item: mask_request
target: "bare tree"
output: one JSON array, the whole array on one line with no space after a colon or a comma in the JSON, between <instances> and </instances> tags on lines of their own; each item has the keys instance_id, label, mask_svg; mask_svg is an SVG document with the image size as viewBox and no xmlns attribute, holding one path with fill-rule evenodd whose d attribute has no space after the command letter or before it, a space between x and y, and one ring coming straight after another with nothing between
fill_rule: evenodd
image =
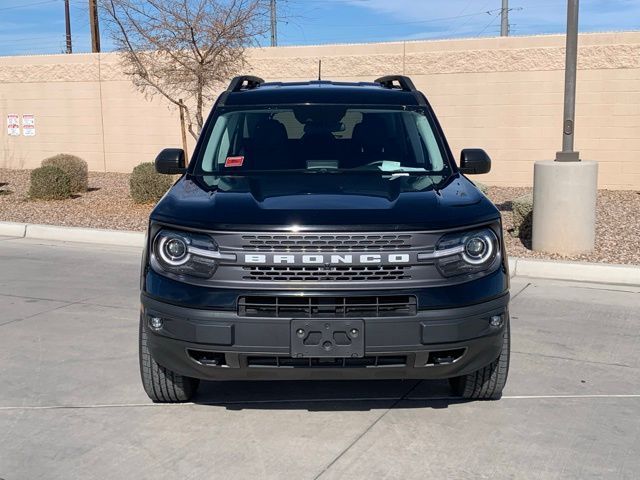
<instances>
[{"instance_id":1,"label":"bare tree","mask_svg":"<svg viewBox=\"0 0 640 480\"><path fill-rule=\"evenodd\" d=\"M206 104L213 101L216 88L240 71L246 64L245 49L256 42L269 28L268 8L263 0L101 0L101 6L110 25L111 35L117 49L121 54L121 60L125 73L131 77L135 85L146 94L153 95L159 94L178 107L186 118L190 134L197 139L202 129L204 121L203 110Z\"/></svg>"}]
</instances>

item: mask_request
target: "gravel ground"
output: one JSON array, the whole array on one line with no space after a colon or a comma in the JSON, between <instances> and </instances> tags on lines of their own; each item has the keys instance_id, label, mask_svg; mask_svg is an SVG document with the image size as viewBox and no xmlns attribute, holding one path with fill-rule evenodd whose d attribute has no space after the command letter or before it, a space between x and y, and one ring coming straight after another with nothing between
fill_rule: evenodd
<instances>
[{"instance_id":1,"label":"gravel ground","mask_svg":"<svg viewBox=\"0 0 640 480\"><path fill-rule=\"evenodd\" d=\"M152 206L135 204L129 196L128 174L89 172L89 191L71 199L59 201L32 201L27 198L29 185L30 171L0 169L0 191L9 190L13 193L6 195L0 195L0 221L9 221L30 223L128 230L145 230Z\"/></svg>"},{"instance_id":2,"label":"gravel ground","mask_svg":"<svg viewBox=\"0 0 640 480\"><path fill-rule=\"evenodd\" d=\"M588 254L569 257L532 251L530 238L521 239L509 233L513 228L513 221L511 207L511 200L531 192L532 188L514 187L490 187L487 194L500 210L503 217L504 227L507 232L505 238L509 255L520 257L627 264L640 264L640 192L630 191L599 190L597 202L596 233L596 241L595 250Z\"/></svg>"},{"instance_id":3,"label":"gravel ground","mask_svg":"<svg viewBox=\"0 0 640 480\"><path fill-rule=\"evenodd\" d=\"M90 191L71 199L62 201L31 201L27 199L30 171L0 169L0 221L7 221L130 230L145 230L151 205L136 205L129 196L128 174L90 172L89 177ZM598 194L596 237L596 249L591 254L569 257L530 251L530 239L522 239L506 233L507 252L512 256L547 259L558 259L627 264L640 264L640 192L601 190ZM501 187L489 187L488 195L501 211L507 232L513 228L511 206L510 201L531 191L531 188Z\"/></svg>"}]
</instances>

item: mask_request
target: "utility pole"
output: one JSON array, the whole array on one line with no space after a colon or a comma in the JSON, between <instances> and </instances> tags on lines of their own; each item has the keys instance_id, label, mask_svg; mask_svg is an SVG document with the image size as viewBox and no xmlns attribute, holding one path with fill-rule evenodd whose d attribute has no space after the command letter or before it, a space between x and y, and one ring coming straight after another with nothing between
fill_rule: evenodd
<instances>
[{"instance_id":1,"label":"utility pole","mask_svg":"<svg viewBox=\"0 0 640 480\"><path fill-rule=\"evenodd\" d=\"M509 15L509 11L508 0L502 0L501 19L501 36L509 36L509 21L508 17Z\"/></svg>"},{"instance_id":2,"label":"utility pole","mask_svg":"<svg viewBox=\"0 0 640 480\"><path fill-rule=\"evenodd\" d=\"M101 51L100 46L100 41L99 24L97 3L96 0L89 0L89 16L90 26L92 45L92 53L98 53Z\"/></svg>"},{"instance_id":3,"label":"utility pole","mask_svg":"<svg viewBox=\"0 0 640 480\"><path fill-rule=\"evenodd\" d=\"M185 161L188 166L188 162L189 164L188 147L186 130L185 121L185 116L184 111L186 107L182 99L179 99L179 113L181 129L182 141L183 149L185 157Z\"/></svg>"},{"instance_id":4,"label":"utility pole","mask_svg":"<svg viewBox=\"0 0 640 480\"><path fill-rule=\"evenodd\" d=\"M277 19L276 0L270 0L270 13L271 35L271 46L273 47L277 46Z\"/></svg>"},{"instance_id":5,"label":"utility pole","mask_svg":"<svg viewBox=\"0 0 640 480\"><path fill-rule=\"evenodd\" d=\"M71 55L72 51L72 38L71 34L70 15L70 11L69 0L65 0L65 14L66 36L66 53Z\"/></svg>"}]
</instances>

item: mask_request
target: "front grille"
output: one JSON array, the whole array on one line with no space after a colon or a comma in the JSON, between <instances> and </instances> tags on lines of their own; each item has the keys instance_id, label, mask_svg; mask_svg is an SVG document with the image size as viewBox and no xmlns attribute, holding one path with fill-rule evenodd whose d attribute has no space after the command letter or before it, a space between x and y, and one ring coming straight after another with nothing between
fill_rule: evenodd
<instances>
[{"instance_id":1,"label":"front grille","mask_svg":"<svg viewBox=\"0 0 640 480\"><path fill-rule=\"evenodd\" d=\"M294 317L308 318L318 317L337 318L345 317L382 317L413 316L417 314L417 301L415 296L371 296L359 297L355 296L341 297L300 297L278 296L250 296L248 297L240 297L238 301L238 315L244 317Z\"/></svg>"},{"instance_id":2,"label":"front grille","mask_svg":"<svg viewBox=\"0 0 640 480\"><path fill-rule=\"evenodd\" d=\"M375 281L406 280L411 279L410 266L384 265L374 266L299 266L244 266L243 280L285 281Z\"/></svg>"},{"instance_id":3,"label":"front grille","mask_svg":"<svg viewBox=\"0 0 640 480\"><path fill-rule=\"evenodd\" d=\"M248 356L247 361L248 367L277 368L359 368L392 367L403 367L407 365L407 356L370 356L359 358L343 358L339 357L317 358L296 358L284 356Z\"/></svg>"},{"instance_id":4,"label":"front grille","mask_svg":"<svg viewBox=\"0 0 640 480\"><path fill-rule=\"evenodd\" d=\"M248 251L261 251L270 252L277 251L324 252L365 251L382 251L405 250L412 247L412 234L392 234L382 233L380 234L262 234L242 235L242 249Z\"/></svg>"}]
</instances>

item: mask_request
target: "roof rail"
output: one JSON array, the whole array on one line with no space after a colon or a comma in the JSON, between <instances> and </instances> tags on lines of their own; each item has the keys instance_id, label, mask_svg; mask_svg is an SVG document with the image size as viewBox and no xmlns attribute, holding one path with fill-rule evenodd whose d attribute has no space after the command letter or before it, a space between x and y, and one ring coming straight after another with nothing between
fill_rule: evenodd
<instances>
[{"instance_id":1,"label":"roof rail","mask_svg":"<svg viewBox=\"0 0 640 480\"><path fill-rule=\"evenodd\" d=\"M417 90L414 84L410 78L406 76L398 75L390 75L381 77L375 80L375 83L381 84L383 88L398 88L394 86L394 82L397 82L399 85L401 90L406 91L416 92Z\"/></svg>"},{"instance_id":2,"label":"roof rail","mask_svg":"<svg viewBox=\"0 0 640 480\"><path fill-rule=\"evenodd\" d=\"M243 76L237 76L232 79L227 89L227 92L238 92L242 90L248 90L253 89L264 83L264 79L254 76L245 75Z\"/></svg>"}]
</instances>

